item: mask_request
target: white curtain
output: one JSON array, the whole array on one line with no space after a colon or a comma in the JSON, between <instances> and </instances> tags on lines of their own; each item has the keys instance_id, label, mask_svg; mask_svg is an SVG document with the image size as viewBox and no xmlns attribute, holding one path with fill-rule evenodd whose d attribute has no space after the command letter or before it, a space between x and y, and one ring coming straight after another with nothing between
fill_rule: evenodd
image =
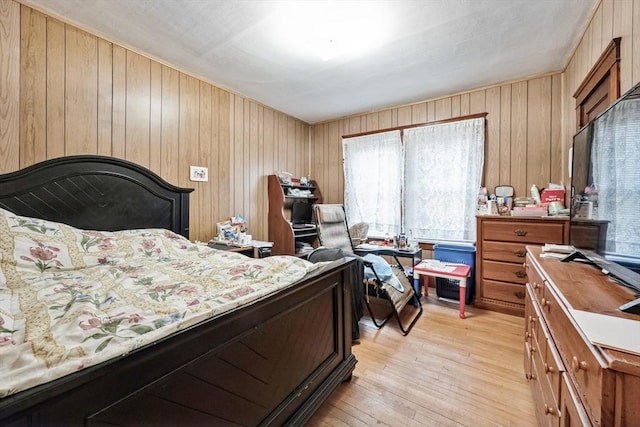
<instances>
[{"instance_id":1,"label":"white curtain","mask_svg":"<svg viewBox=\"0 0 640 427\"><path fill-rule=\"evenodd\" d=\"M399 130L357 137L343 138L343 153L345 188L344 198L348 224L352 225L361 222L369 223L369 234L381 236L388 234L393 235L399 232L401 227L401 194L403 170L402 146L400 136Z\"/></svg>"},{"instance_id":2,"label":"white curtain","mask_svg":"<svg viewBox=\"0 0 640 427\"><path fill-rule=\"evenodd\" d=\"M615 114L608 114L595 121L593 143L592 147L593 181L598 192L598 206L594 218L609 221L607 231L606 252L610 254L621 253L640 253L640 227L638 227L638 206L633 202L639 200L637 195L640 190L640 127L638 118L640 117L640 103L632 100L619 102L615 107Z\"/></svg>"},{"instance_id":3,"label":"white curtain","mask_svg":"<svg viewBox=\"0 0 640 427\"><path fill-rule=\"evenodd\" d=\"M484 118L477 118L404 130L405 159L404 227L410 239L426 240L467 241L474 242L476 237L476 222L475 218L478 192L481 184L484 160Z\"/></svg>"}]
</instances>

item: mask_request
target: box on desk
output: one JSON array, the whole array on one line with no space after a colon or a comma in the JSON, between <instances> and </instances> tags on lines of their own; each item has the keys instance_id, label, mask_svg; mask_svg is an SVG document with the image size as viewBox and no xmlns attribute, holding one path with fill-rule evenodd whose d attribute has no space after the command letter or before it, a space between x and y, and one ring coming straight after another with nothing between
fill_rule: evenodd
<instances>
[{"instance_id":1,"label":"box on desk","mask_svg":"<svg viewBox=\"0 0 640 427\"><path fill-rule=\"evenodd\" d=\"M565 189L544 189L541 193L540 198L543 205L547 204L554 201L560 201L564 203L565 195Z\"/></svg>"}]
</instances>

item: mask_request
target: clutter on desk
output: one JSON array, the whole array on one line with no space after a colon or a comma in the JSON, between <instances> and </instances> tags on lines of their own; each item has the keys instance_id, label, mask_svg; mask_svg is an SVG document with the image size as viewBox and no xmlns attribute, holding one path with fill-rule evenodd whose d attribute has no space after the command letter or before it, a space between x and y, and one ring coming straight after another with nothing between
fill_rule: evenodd
<instances>
[{"instance_id":1,"label":"clutter on desk","mask_svg":"<svg viewBox=\"0 0 640 427\"><path fill-rule=\"evenodd\" d=\"M514 206L517 207L523 207L531 205L534 205L534 199L530 197L516 197L514 200Z\"/></svg>"},{"instance_id":2,"label":"clutter on desk","mask_svg":"<svg viewBox=\"0 0 640 427\"><path fill-rule=\"evenodd\" d=\"M486 187L481 186L478 193L477 198L477 214L480 215L488 215L488 202L489 200Z\"/></svg>"},{"instance_id":3,"label":"clutter on desk","mask_svg":"<svg viewBox=\"0 0 640 427\"><path fill-rule=\"evenodd\" d=\"M565 190L562 184L549 183L546 188L540 189L534 183L531 187L531 192L530 196L523 196L515 197L513 186L505 185L496 186L493 193L489 195L485 187L480 187L477 200L477 215L484 215L527 216L568 215L570 210L564 207Z\"/></svg>"},{"instance_id":4,"label":"clutter on desk","mask_svg":"<svg viewBox=\"0 0 640 427\"><path fill-rule=\"evenodd\" d=\"M251 234L247 234L246 220L240 215L237 215L226 221L216 223L217 231L217 241L243 245L247 245L251 243L252 238Z\"/></svg>"},{"instance_id":5,"label":"clutter on desk","mask_svg":"<svg viewBox=\"0 0 640 427\"><path fill-rule=\"evenodd\" d=\"M281 184L287 184L287 185L292 183L292 174L288 172L284 171L280 171L275 174L278 177Z\"/></svg>"},{"instance_id":6,"label":"clutter on desk","mask_svg":"<svg viewBox=\"0 0 640 427\"><path fill-rule=\"evenodd\" d=\"M564 207L565 192L564 186L560 184L549 183L546 188L541 191L541 206L546 207L549 215L556 216L564 216L569 214L569 210Z\"/></svg>"},{"instance_id":7,"label":"clutter on desk","mask_svg":"<svg viewBox=\"0 0 640 427\"><path fill-rule=\"evenodd\" d=\"M287 194L288 196L299 197L313 197L314 195L312 191L308 189L294 188L288 188L287 190Z\"/></svg>"},{"instance_id":8,"label":"clutter on desk","mask_svg":"<svg viewBox=\"0 0 640 427\"><path fill-rule=\"evenodd\" d=\"M313 251L315 249L309 243L302 241L296 241L295 244L295 252L301 254L307 254Z\"/></svg>"},{"instance_id":9,"label":"clutter on desk","mask_svg":"<svg viewBox=\"0 0 640 427\"><path fill-rule=\"evenodd\" d=\"M598 210L598 190L595 184L591 184L584 189L580 194L576 195L574 202L574 206L576 214L576 217L580 218L589 219L595 218Z\"/></svg>"},{"instance_id":10,"label":"clutter on desk","mask_svg":"<svg viewBox=\"0 0 640 427\"><path fill-rule=\"evenodd\" d=\"M571 245L551 244L546 243L541 249L540 258L550 258L563 259L575 251L575 247Z\"/></svg>"}]
</instances>

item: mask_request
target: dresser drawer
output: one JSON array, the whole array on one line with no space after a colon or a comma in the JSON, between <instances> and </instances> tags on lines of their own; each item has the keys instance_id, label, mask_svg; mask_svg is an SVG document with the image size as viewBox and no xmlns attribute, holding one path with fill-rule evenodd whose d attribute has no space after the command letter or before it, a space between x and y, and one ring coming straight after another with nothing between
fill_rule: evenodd
<instances>
[{"instance_id":1,"label":"dresser drawer","mask_svg":"<svg viewBox=\"0 0 640 427\"><path fill-rule=\"evenodd\" d=\"M487 279L523 284L527 283L527 277L525 268L522 263L511 263L487 260L483 260L482 265L483 277Z\"/></svg>"},{"instance_id":2,"label":"dresser drawer","mask_svg":"<svg viewBox=\"0 0 640 427\"><path fill-rule=\"evenodd\" d=\"M532 357L532 364L533 380L536 384L537 392L537 397L542 401L538 401L536 406L537 418L540 426L558 426L559 424L560 412L558 403L552 394L548 383L540 366L540 358L534 353Z\"/></svg>"},{"instance_id":3,"label":"dresser drawer","mask_svg":"<svg viewBox=\"0 0 640 427\"><path fill-rule=\"evenodd\" d=\"M525 289L524 285L503 282L499 282L485 279L483 282L483 298L509 302L524 306L525 300Z\"/></svg>"},{"instance_id":4,"label":"dresser drawer","mask_svg":"<svg viewBox=\"0 0 640 427\"><path fill-rule=\"evenodd\" d=\"M544 411L546 416L545 420L551 420L550 425L557 425L560 414L560 406L559 402L560 392L560 383L558 383L558 391L553 390L554 385L549 381L549 377L545 372L545 368L544 355L539 351L534 351L532 355L534 368L532 372L537 372L544 403Z\"/></svg>"},{"instance_id":5,"label":"dresser drawer","mask_svg":"<svg viewBox=\"0 0 640 427\"><path fill-rule=\"evenodd\" d=\"M585 403L585 408L596 424L600 424L601 420L602 391L603 387L603 370L589 344L585 341L562 308L555 294L548 286L546 281L543 290L543 297L541 301L541 307L542 315L546 318L549 329L555 338L560 355L568 374L572 378L578 393Z\"/></svg>"},{"instance_id":6,"label":"dresser drawer","mask_svg":"<svg viewBox=\"0 0 640 427\"><path fill-rule=\"evenodd\" d=\"M540 369L545 376L555 397L559 399L560 393L561 379L561 375L564 370L564 366L557 351L553 341L545 323L544 318L540 318L538 322L537 335L536 339L538 340L539 344L541 359Z\"/></svg>"},{"instance_id":7,"label":"dresser drawer","mask_svg":"<svg viewBox=\"0 0 640 427\"><path fill-rule=\"evenodd\" d=\"M588 427L592 426L590 421L581 404L579 399L570 382L570 379L566 373L563 373L561 377L561 398L560 402L561 418L561 426L572 427Z\"/></svg>"},{"instance_id":8,"label":"dresser drawer","mask_svg":"<svg viewBox=\"0 0 640 427\"><path fill-rule=\"evenodd\" d=\"M508 221L492 222L488 221L483 223L483 239L510 242L518 242L528 244L563 243L564 229L564 224L558 223L532 223L512 221Z\"/></svg>"},{"instance_id":9,"label":"dresser drawer","mask_svg":"<svg viewBox=\"0 0 640 427\"><path fill-rule=\"evenodd\" d=\"M539 305L543 295L544 282L541 273L537 269L535 265L526 262L525 270L527 275L528 284L530 285L532 293L532 298L536 300Z\"/></svg>"},{"instance_id":10,"label":"dresser drawer","mask_svg":"<svg viewBox=\"0 0 640 427\"><path fill-rule=\"evenodd\" d=\"M482 241L482 251L484 259L493 260L513 262L523 264L526 257L526 245L522 243L512 243L492 241Z\"/></svg>"}]
</instances>

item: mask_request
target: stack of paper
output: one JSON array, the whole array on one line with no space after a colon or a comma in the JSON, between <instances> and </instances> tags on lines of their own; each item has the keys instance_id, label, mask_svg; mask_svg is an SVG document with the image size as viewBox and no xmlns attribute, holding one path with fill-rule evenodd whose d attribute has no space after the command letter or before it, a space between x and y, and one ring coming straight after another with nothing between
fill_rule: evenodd
<instances>
[{"instance_id":1,"label":"stack of paper","mask_svg":"<svg viewBox=\"0 0 640 427\"><path fill-rule=\"evenodd\" d=\"M553 258L562 259L575 251L574 247L570 245L549 244L545 244L542 248L542 252L540 256L543 258Z\"/></svg>"},{"instance_id":2,"label":"stack of paper","mask_svg":"<svg viewBox=\"0 0 640 427\"><path fill-rule=\"evenodd\" d=\"M423 268L426 270L430 270L444 272L453 272L459 264L447 263L431 259L427 259L429 260L424 260L419 263L415 268L420 269L418 268Z\"/></svg>"}]
</instances>

